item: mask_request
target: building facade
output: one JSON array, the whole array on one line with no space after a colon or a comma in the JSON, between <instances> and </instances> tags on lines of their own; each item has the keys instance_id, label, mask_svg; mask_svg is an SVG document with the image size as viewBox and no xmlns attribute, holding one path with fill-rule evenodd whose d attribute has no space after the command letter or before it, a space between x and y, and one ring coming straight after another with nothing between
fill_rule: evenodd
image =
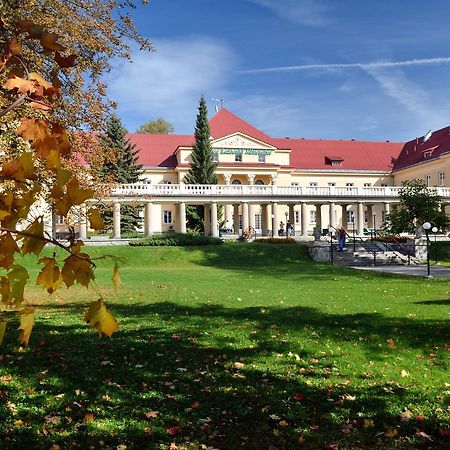
<instances>
[{"instance_id":1,"label":"building facade","mask_svg":"<svg viewBox=\"0 0 450 450\"><path fill-rule=\"evenodd\" d=\"M193 135L169 135L131 134L127 136L139 149L139 162L146 168L140 183L136 185L118 186L105 201L114 203L114 237L120 237L120 205L129 202L143 205L144 231L146 235L172 230L186 232L186 206L190 204L205 204L205 233L215 235L219 232L218 208L222 206L222 226L239 233L251 226L260 235L274 236L290 222L297 235L310 235L315 227L326 228L343 226L360 234L367 228L379 227L386 216L398 201L398 188L405 179L422 178L430 186L438 186L440 195L445 199L450 198L446 183L449 178L450 150L450 136L448 128L431 133L406 143L376 142L288 138L274 138L262 132L226 109L222 109L210 120L211 142L216 163L219 186L193 186L184 184L184 178L189 169L192 146L195 140ZM89 225L81 223L80 233L83 238Z\"/></svg>"}]
</instances>

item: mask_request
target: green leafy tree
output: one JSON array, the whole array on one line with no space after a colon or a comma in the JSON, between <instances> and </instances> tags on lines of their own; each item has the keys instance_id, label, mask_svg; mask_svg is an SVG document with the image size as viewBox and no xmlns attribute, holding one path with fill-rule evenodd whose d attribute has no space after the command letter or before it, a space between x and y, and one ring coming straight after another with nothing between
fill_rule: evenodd
<instances>
[{"instance_id":1,"label":"green leafy tree","mask_svg":"<svg viewBox=\"0 0 450 450\"><path fill-rule=\"evenodd\" d=\"M425 222L429 222L434 226L443 231L447 229L450 223L448 216L441 208L441 199L435 189L427 187L423 181L415 179L403 182L399 192L400 202L397 208L388 215L382 227L387 231L394 234L405 232L413 234Z\"/></svg>"},{"instance_id":2,"label":"green leafy tree","mask_svg":"<svg viewBox=\"0 0 450 450\"><path fill-rule=\"evenodd\" d=\"M136 132L138 133L161 134L171 134L175 132L175 130L172 124L162 118L158 118L158 119L148 122L142 125L138 128Z\"/></svg>"},{"instance_id":3,"label":"green leafy tree","mask_svg":"<svg viewBox=\"0 0 450 450\"><path fill-rule=\"evenodd\" d=\"M143 172L143 166L138 163L138 156L139 150L126 137L126 130L117 116L112 116L107 125L106 133L99 136L100 144L109 151L110 158L106 160L100 170L100 178L104 181L110 183L137 183ZM125 233L134 232L141 225L140 208L132 205L122 205L121 210L121 231ZM106 207L102 211L102 217L106 228L110 229L112 225L112 211Z\"/></svg>"},{"instance_id":4,"label":"green leafy tree","mask_svg":"<svg viewBox=\"0 0 450 450\"><path fill-rule=\"evenodd\" d=\"M184 182L187 184L217 184L218 182L216 171L217 164L213 160L213 151L211 145L211 137L209 125L207 108L205 98L201 96L196 122L195 133L195 141L191 155L191 162L189 170L185 177ZM200 230L203 229L204 213L204 207L200 205L196 206L187 207L188 228Z\"/></svg>"}]
</instances>

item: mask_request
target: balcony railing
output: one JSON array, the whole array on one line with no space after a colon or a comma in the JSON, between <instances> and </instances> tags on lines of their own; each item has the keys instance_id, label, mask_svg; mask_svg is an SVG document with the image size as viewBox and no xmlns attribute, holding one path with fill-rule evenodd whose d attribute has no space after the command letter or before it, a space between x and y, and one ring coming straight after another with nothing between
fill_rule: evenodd
<instances>
[{"instance_id":1,"label":"balcony railing","mask_svg":"<svg viewBox=\"0 0 450 450\"><path fill-rule=\"evenodd\" d=\"M162 184L154 185L153 184L121 184L111 190L110 197L174 197L210 198L245 197L253 198L264 197L302 198L309 199L313 198L330 199L351 198L360 199L380 199L393 200L398 199L400 187L379 187L375 186L369 187L337 187L333 186L319 187L256 185L190 185ZM433 188L443 199L450 199L450 188Z\"/></svg>"}]
</instances>

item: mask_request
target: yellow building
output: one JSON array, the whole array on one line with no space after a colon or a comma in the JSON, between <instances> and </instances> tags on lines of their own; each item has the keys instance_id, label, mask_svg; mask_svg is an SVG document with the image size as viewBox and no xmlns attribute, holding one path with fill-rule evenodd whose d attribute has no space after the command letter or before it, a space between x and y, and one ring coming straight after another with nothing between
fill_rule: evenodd
<instances>
[{"instance_id":1,"label":"yellow building","mask_svg":"<svg viewBox=\"0 0 450 450\"><path fill-rule=\"evenodd\" d=\"M127 136L139 150L139 162L146 168L140 184L116 187L108 200L114 203L114 236L120 238L120 204L128 202L141 203L144 208L145 235L174 229L184 233L186 229L186 206L190 204L205 204L205 233L218 235L217 211L220 204L224 207L223 226L239 233L251 226L260 235L275 235L290 222L296 235L306 236L312 233L314 227L326 228L342 226L363 235L364 228L379 227L392 206L398 202L398 187L404 179L423 178L432 186L445 186L450 158L446 145L450 142L448 128L406 143L372 142L291 138L276 138L269 136L225 109L221 109L210 121L211 141L219 179L219 186L203 186L185 185L183 181L189 167L194 135L169 135L131 134ZM80 233L82 237L86 234L87 224L82 223ZM443 198L450 198L450 193L441 189Z\"/></svg>"}]
</instances>

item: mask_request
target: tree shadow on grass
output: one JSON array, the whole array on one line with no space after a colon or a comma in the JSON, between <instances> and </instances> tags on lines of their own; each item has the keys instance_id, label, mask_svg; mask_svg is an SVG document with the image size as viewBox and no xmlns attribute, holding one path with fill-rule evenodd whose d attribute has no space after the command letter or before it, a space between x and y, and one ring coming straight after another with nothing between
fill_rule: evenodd
<instances>
[{"instance_id":1,"label":"tree shadow on grass","mask_svg":"<svg viewBox=\"0 0 450 450\"><path fill-rule=\"evenodd\" d=\"M429 300L414 302L414 304L423 305L450 305L450 299L440 299L438 300Z\"/></svg>"},{"instance_id":2,"label":"tree shadow on grass","mask_svg":"<svg viewBox=\"0 0 450 450\"><path fill-rule=\"evenodd\" d=\"M388 448L443 448L448 442L438 433L444 425L435 415L401 421L396 410L404 405L430 402L429 395L406 383L384 380L348 380L333 369L335 356L318 356L307 343L312 340L362 346L372 360L382 353L396 353L389 346L379 347L397 326L401 328L396 345L422 349L433 342L435 346L449 340L448 322L439 322L440 332L435 334L436 322L386 318L376 314L366 314L338 316L325 314L314 308L227 308L215 305L185 306L169 302L162 303L117 305L113 308L121 318L122 330L111 339L96 339L90 330L81 324L68 322L59 325L46 321L38 322L28 351L24 354L16 353L10 336L3 351L4 373L13 375L13 380L0 379L0 448L46 448L55 443L65 448L107 447L114 448L121 443L137 449L167 448L170 442L203 444L222 449L268 449L272 445L281 449L297 448L299 436L305 439L304 448L319 449L335 444L349 448L383 449ZM51 308L74 321L73 312L79 313L79 305L62 305ZM418 430L426 432L433 441L414 436ZM151 411L157 411L155 418L145 416ZM16 415L11 415L11 403L15 405ZM287 356L291 348L296 355ZM245 339L239 336L242 329Z\"/></svg>"}]
</instances>

